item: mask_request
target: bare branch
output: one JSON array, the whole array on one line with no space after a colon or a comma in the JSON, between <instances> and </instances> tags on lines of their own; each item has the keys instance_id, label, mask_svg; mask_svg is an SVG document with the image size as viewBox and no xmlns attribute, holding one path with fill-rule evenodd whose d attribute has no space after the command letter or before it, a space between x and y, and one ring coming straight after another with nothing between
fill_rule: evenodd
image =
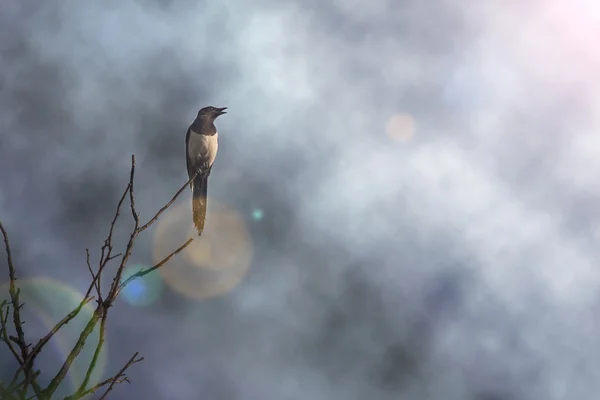
<instances>
[{"instance_id":1,"label":"bare branch","mask_svg":"<svg viewBox=\"0 0 600 400\"><path fill-rule=\"evenodd\" d=\"M106 260L107 262L117 258L123 255L121 254L123 253L116 253L118 254L112 255L106 258Z\"/></svg>"},{"instance_id":2,"label":"bare branch","mask_svg":"<svg viewBox=\"0 0 600 400\"><path fill-rule=\"evenodd\" d=\"M138 278L142 277L154 271L159 268L165 264L174 256L186 248L190 244L191 244L194 238L190 238L181 246L175 250L162 260L158 263L152 267L147 269L141 270L131 276L119 285L118 289L117 294L130 283L134 280Z\"/></svg>"},{"instance_id":3,"label":"bare branch","mask_svg":"<svg viewBox=\"0 0 600 400\"><path fill-rule=\"evenodd\" d=\"M2 341L6 343L9 349L19 364L22 364L22 360L18 353L12 344L9 338L8 331L7 320L8 322L8 316L10 311L10 307L5 299L0 305L0 332L2 336ZM6 312L2 311L6 306Z\"/></svg>"},{"instance_id":4,"label":"bare branch","mask_svg":"<svg viewBox=\"0 0 600 400\"><path fill-rule=\"evenodd\" d=\"M15 350L10 343L11 340L16 343L21 351L21 357L17 357L17 361L23 361L23 370L25 374L25 386L24 390L26 391L32 379L31 374L31 365L25 362L29 357L29 346L25 340L25 333L23 330L23 322L21 319L21 305L19 299L20 291L15 284L17 279L13 262L8 235L1 221L0 223L0 230L4 239L4 246L6 249L6 259L8 263L8 274L10 282L8 289L12 306L12 316L13 324L17 333L17 338L10 336L6 342L11 351ZM6 322L8 319L8 313L2 316L4 333L7 335L6 326Z\"/></svg>"},{"instance_id":5,"label":"bare branch","mask_svg":"<svg viewBox=\"0 0 600 400\"><path fill-rule=\"evenodd\" d=\"M47 387L43 390L45 397L51 398L58 387L65 377L72 364L83 348L88 337L92 332L98 321L101 317L102 311L102 303L99 303L91 318L80 335L76 343L67 357L67 358L58 372Z\"/></svg>"},{"instance_id":6,"label":"bare branch","mask_svg":"<svg viewBox=\"0 0 600 400\"><path fill-rule=\"evenodd\" d=\"M98 270L96 277L98 284L99 290L101 287L101 282L100 278L103 271L108 262L114 258L118 257L118 255L112 255L112 237L117 220L120 214L120 210L123 203L127 194L131 189L131 182L129 182L120 199L117 206L114 217L111 223L108 235L101 250L101 256L99 261ZM89 296L94 285L94 281L87 290L85 298ZM102 301L101 294L98 299L100 303Z\"/></svg>"},{"instance_id":7,"label":"bare branch","mask_svg":"<svg viewBox=\"0 0 600 400\"><path fill-rule=\"evenodd\" d=\"M139 215L136 211L135 207L134 190L134 181L135 161L135 157L133 154L131 158L132 167L130 173L130 188L129 192L130 198L130 207L134 221L135 221L135 227L134 229L136 232L139 225Z\"/></svg>"},{"instance_id":8,"label":"bare branch","mask_svg":"<svg viewBox=\"0 0 600 400\"><path fill-rule=\"evenodd\" d=\"M145 224L138 229L140 233L152 225L158 219L161 214L173 204L185 189L196 177L200 173L197 171L176 193L171 200L156 213L154 217Z\"/></svg>"},{"instance_id":9,"label":"bare branch","mask_svg":"<svg viewBox=\"0 0 600 400\"><path fill-rule=\"evenodd\" d=\"M90 259L90 254L89 249L86 249L86 263L89 271L92 277L92 284L93 282L98 296L100 297L101 295L99 284L99 281L96 275L93 271L91 266Z\"/></svg>"},{"instance_id":10,"label":"bare branch","mask_svg":"<svg viewBox=\"0 0 600 400\"><path fill-rule=\"evenodd\" d=\"M92 374L96 366L98 358L105 341L105 330L107 317L107 313L105 312L102 317L100 323L100 329L98 342L96 346L93 357L87 370L85 377L83 381L78 389L75 394L79 398L83 398L82 394L86 391L85 387L86 388L88 384Z\"/></svg>"},{"instance_id":11,"label":"bare branch","mask_svg":"<svg viewBox=\"0 0 600 400\"><path fill-rule=\"evenodd\" d=\"M108 247L108 244L112 243L112 237L116 223L120 214L120 209L123 203L128 192L130 191L131 187L130 182L129 182L118 203L116 211L113 219L111 223L108 235L104 245ZM108 258L110 255L110 251L107 255ZM112 248L112 245L109 247ZM133 165L132 168L133 170Z\"/></svg>"},{"instance_id":12,"label":"bare branch","mask_svg":"<svg viewBox=\"0 0 600 400\"><path fill-rule=\"evenodd\" d=\"M124 381L129 382L127 378L124 374L127 369L132 365L143 360L143 356L138 358L138 352L136 352L122 369L112 378L109 386L100 399L101 400L105 399L108 394L112 389L115 384L119 383Z\"/></svg>"},{"instance_id":13,"label":"bare branch","mask_svg":"<svg viewBox=\"0 0 600 400\"><path fill-rule=\"evenodd\" d=\"M109 384L113 385L121 383L126 382L130 383L128 379L124 374L127 369L132 365L143 360L143 357L135 358L140 354L136 352L132 358L128 362L116 375L101 382L86 390L77 396L81 397L73 397L75 396L68 397L64 400L69 400L79 398L95 393L99 389ZM104 394L102 398L104 398L110 390L113 390L110 386Z\"/></svg>"},{"instance_id":14,"label":"bare branch","mask_svg":"<svg viewBox=\"0 0 600 400\"><path fill-rule=\"evenodd\" d=\"M130 202L131 211L134 217L135 224L127 244L125 252L122 257L120 264L114 277L108 294L105 303L105 308L109 309L116 298L118 286L124 269L132 252L135 241L139 233L139 219L135 207L135 200L133 192L133 184L135 172L135 156L132 154L130 178L129 184Z\"/></svg>"},{"instance_id":15,"label":"bare branch","mask_svg":"<svg viewBox=\"0 0 600 400\"><path fill-rule=\"evenodd\" d=\"M19 343L18 343L21 350L21 357L25 360L27 357L27 347L25 343L24 332L22 328L22 323L20 315L20 307L19 298L20 290L16 288L16 276L7 232L6 231L1 222L0 223L0 229L3 235L7 257L9 272L9 290L13 311L13 323L18 337Z\"/></svg>"},{"instance_id":16,"label":"bare branch","mask_svg":"<svg viewBox=\"0 0 600 400\"><path fill-rule=\"evenodd\" d=\"M4 240L7 257L9 272L9 277L11 282L12 290L14 290L14 282L16 279L15 274L14 263L13 265L12 255L9 243L8 235L2 223L0 221L0 231L2 232Z\"/></svg>"},{"instance_id":17,"label":"bare branch","mask_svg":"<svg viewBox=\"0 0 600 400\"><path fill-rule=\"evenodd\" d=\"M89 297L82 300L79 305L60 321L55 325L49 333L36 344L31 353L31 361L38 355L41 350L47 343L63 326L67 324L76 317L86 304L87 305L94 297Z\"/></svg>"},{"instance_id":18,"label":"bare branch","mask_svg":"<svg viewBox=\"0 0 600 400\"><path fill-rule=\"evenodd\" d=\"M29 359L29 344L26 343L23 328L23 321L21 320L20 309L22 306L19 301L20 291L16 286L16 275L8 236L7 232L0 221L0 230L3 236L7 256L7 260L9 272L9 293L12 305L12 318L14 327L17 334L16 338L9 336L6 342L10 349L11 347L9 340L13 340L19 348L21 353L20 357L16 358L22 367L25 377L23 390L26 393L28 386L31 384L36 394L40 394L39 387L35 382L35 377L32 376L32 364L26 361ZM4 314L2 318L3 322L3 330L7 336L6 325L8 314Z\"/></svg>"}]
</instances>

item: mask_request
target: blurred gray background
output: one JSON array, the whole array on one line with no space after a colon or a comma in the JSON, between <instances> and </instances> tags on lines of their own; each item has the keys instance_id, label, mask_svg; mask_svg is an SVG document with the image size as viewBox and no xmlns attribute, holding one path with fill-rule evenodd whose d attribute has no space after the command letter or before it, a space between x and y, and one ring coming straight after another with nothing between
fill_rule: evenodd
<instances>
[{"instance_id":1,"label":"blurred gray background","mask_svg":"<svg viewBox=\"0 0 600 400\"><path fill-rule=\"evenodd\" d=\"M137 156L136 202L144 220L165 203L187 179L184 157L185 130L203 105L229 106L229 113L218 120L220 150L209 181L209 221L216 233L197 249L200 258L181 255L146 283L140 281L110 311L105 377L115 373L136 350L147 359L129 370L131 385L119 385L111 392L110 399L431 399L449 400L594 399L600 391L600 343L599 339L600 235L600 78L600 7L592 0L557 1L275 0L221 2L161 0L56 1L4 0L0 6L0 218L10 234L20 277L50 299L86 289L85 247L96 259L119 197L127 182L131 153ZM158 247L177 248L169 228L185 232L183 220L192 212L187 191L177 203L181 221L156 225L139 240L130 264L152 265ZM205 271L231 253L237 277L216 294L210 288L221 287ZM32 341L73 305L58 299L54 315L31 315L26 326ZM50 378L66 353L54 342L44 362ZM0 349L4 378L15 366L5 348ZM122 246L130 223L124 221L117 230ZM52 278L52 284L35 284L38 277ZM5 255L1 257L2 281L6 281Z\"/></svg>"}]
</instances>

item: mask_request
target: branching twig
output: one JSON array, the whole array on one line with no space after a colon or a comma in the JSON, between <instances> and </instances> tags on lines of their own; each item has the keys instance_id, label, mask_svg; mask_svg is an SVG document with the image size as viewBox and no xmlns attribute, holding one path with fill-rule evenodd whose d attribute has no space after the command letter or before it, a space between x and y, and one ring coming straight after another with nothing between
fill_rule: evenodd
<instances>
[{"instance_id":1,"label":"branching twig","mask_svg":"<svg viewBox=\"0 0 600 400\"><path fill-rule=\"evenodd\" d=\"M135 219L135 226L130 236L125 253L122 258L116 275L112 283L111 288L106 301L107 308L110 307L122 289L126 284L121 283L122 272L129 258L134 243L138 235L156 222L161 214L173 204L198 174L200 172L196 172L176 193L171 200L156 213L145 225L139 226L139 219ZM168 256L162 261L142 274L138 273L133 275L127 279L127 284L133 280L159 268L171 259L175 255L181 251L191 243L194 239L190 237L187 242ZM135 206L133 191L130 189L131 209L133 216L138 215L136 211ZM132 167L130 177L130 188L132 188L135 168L135 159L132 155Z\"/></svg>"},{"instance_id":2,"label":"branching twig","mask_svg":"<svg viewBox=\"0 0 600 400\"><path fill-rule=\"evenodd\" d=\"M13 263L11 250L7 232L0 221L0 230L3 235L7 257L9 272L9 293L13 309L13 322L17 335L21 352L21 356L23 360L27 359L28 353L27 345L24 338L24 332L22 328L22 323L20 315L20 310L21 306L19 300L20 290L16 288L16 277L14 265Z\"/></svg>"},{"instance_id":3,"label":"branching twig","mask_svg":"<svg viewBox=\"0 0 600 400\"><path fill-rule=\"evenodd\" d=\"M135 172L135 156L132 155L129 186L130 202L130 207L135 223L126 247L125 252L121 258L120 264L115 275L105 302L105 308L108 310L116 298L117 294L117 289L121 279L124 268L127 264L129 258L132 252L135 241L139 233L139 218L135 206L133 190L133 184Z\"/></svg>"},{"instance_id":4,"label":"branching twig","mask_svg":"<svg viewBox=\"0 0 600 400\"><path fill-rule=\"evenodd\" d=\"M122 369L110 380L110 384L107 389L101 397L100 400L105 399L108 394L116 383L120 383L124 381L129 382L128 378L124 374L127 369L132 365L143 360L143 356L138 358L138 352L136 352L130 359ZM107 381L104 382L108 383Z\"/></svg>"},{"instance_id":5,"label":"branching twig","mask_svg":"<svg viewBox=\"0 0 600 400\"><path fill-rule=\"evenodd\" d=\"M128 379L124 374L127 369L132 365L138 362L143 361L144 357L138 357L139 352L136 352L130 359L127 363L116 375L103 381L98 383L92 387L88 389L65 398L65 400L72 400L82 398L88 395L95 393L99 389L109 384L111 385L103 395L102 398L106 398L105 397L115 384L126 382L130 383Z\"/></svg>"},{"instance_id":6,"label":"branching twig","mask_svg":"<svg viewBox=\"0 0 600 400\"><path fill-rule=\"evenodd\" d=\"M8 234L0 221L0 230L3 236L7 258L9 273L9 292L12 309L12 319L17 336L16 338L9 336L6 342L11 351L16 350L11 345L9 340L15 342L19 348L21 353L16 359L22 367L25 377L22 394L25 395L30 384L37 396L40 394L40 388L35 381L35 377L33 377L33 365L29 360L29 345L25 340L25 335L22 327L23 323L20 313L21 304L19 299L21 290L16 287L16 274L9 241ZM7 336L7 328L6 324L8 319L8 313L2 317L2 322L3 337Z\"/></svg>"},{"instance_id":7,"label":"branching twig","mask_svg":"<svg viewBox=\"0 0 600 400\"><path fill-rule=\"evenodd\" d=\"M94 283L94 286L96 290L97 295L100 296L101 293L100 288L100 283L95 273L93 272L90 261L90 254L89 249L86 249L86 264L91 275L92 279L92 283Z\"/></svg>"},{"instance_id":8,"label":"branching twig","mask_svg":"<svg viewBox=\"0 0 600 400\"><path fill-rule=\"evenodd\" d=\"M170 260L174 256L186 248L195 239L191 238L181 246L175 250L154 266L150 268L141 270L136 273L132 275L120 284L117 291L117 296L121 290L127 286L130 282L138 278L140 278L154 271L162 266Z\"/></svg>"},{"instance_id":9,"label":"branching twig","mask_svg":"<svg viewBox=\"0 0 600 400\"><path fill-rule=\"evenodd\" d=\"M2 341L6 343L9 349L19 364L23 363L22 359L9 339L7 322L10 309L8 302L4 300L0 305L0 332L2 336ZM4 308L7 310L4 313Z\"/></svg>"},{"instance_id":10,"label":"branching twig","mask_svg":"<svg viewBox=\"0 0 600 400\"><path fill-rule=\"evenodd\" d=\"M115 214L111 223L108 235L101 250L101 256L99 262L98 271L96 275L97 276L99 292L100 291L101 286L100 277L104 269L109 262L116 257L120 256L120 253L116 255L111 254L113 249L112 240L113 233L116 222L120 214L120 210L123 203L126 197L132 186L131 182L129 182L121 197L119 201L116 209ZM86 298L90 294L93 287L91 284L86 293ZM102 297L101 293L99 293L97 301L102 302ZM132 169L134 168L132 164Z\"/></svg>"}]
</instances>

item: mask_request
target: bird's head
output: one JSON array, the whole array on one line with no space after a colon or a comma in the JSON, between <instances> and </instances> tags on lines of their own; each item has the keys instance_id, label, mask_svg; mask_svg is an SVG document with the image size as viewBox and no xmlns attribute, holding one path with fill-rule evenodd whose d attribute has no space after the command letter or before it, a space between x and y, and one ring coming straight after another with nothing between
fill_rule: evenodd
<instances>
[{"instance_id":1,"label":"bird's head","mask_svg":"<svg viewBox=\"0 0 600 400\"><path fill-rule=\"evenodd\" d=\"M221 115L226 114L226 111L227 107L219 108L211 106L201 108L198 113L198 118L203 120L207 120L214 121L217 117Z\"/></svg>"}]
</instances>

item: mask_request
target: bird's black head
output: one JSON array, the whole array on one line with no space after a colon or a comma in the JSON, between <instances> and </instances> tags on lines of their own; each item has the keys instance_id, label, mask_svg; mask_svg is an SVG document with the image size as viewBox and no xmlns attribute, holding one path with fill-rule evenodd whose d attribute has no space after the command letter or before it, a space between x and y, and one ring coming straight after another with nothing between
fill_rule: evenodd
<instances>
[{"instance_id":1,"label":"bird's black head","mask_svg":"<svg viewBox=\"0 0 600 400\"><path fill-rule=\"evenodd\" d=\"M217 117L221 115L226 114L226 110L227 108L228 107L218 108L211 106L201 108L198 113L198 118L204 120L209 120L214 121Z\"/></svg>"}]
</instances>

